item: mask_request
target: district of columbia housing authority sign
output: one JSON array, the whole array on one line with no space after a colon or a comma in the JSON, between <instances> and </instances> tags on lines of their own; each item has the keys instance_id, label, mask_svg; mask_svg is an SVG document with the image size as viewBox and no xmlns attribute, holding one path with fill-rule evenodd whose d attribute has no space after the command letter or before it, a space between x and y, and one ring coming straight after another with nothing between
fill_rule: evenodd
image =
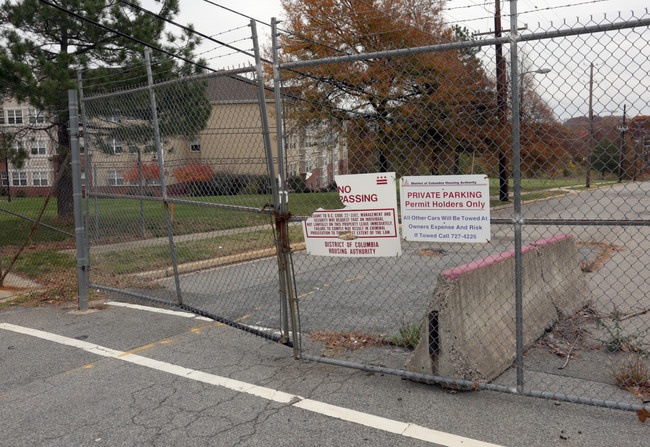
<instances>
[{"instance_id":1,"label":"district of columbia housing authority sign","mask_svg":"<svg viewBox=\"0 0 650 447\"><path fill-rule=\"evenodd\" d=\"M402 225L402 235L406 241L417 241L461 243L489 242L490 235L489 178L484 175L460 175L458 176L409 176L401 178L400 194Z\"/></svg>"},{"instance_id":2,"label":"district of columbia housing authority sign","mask_svg":"<svg viewBox=\"0 0 650 447\"><path fill-rule=\"evenodd\" d=\"M396 183L395 173L374 173L370 174L344 175L334 176L341 201L345 207L337 210L317 210L303 224L303 232L308 254L324 256L355 257L389 257L401 255L401 248L398 221Z\"/></svg>"}]
</instances>

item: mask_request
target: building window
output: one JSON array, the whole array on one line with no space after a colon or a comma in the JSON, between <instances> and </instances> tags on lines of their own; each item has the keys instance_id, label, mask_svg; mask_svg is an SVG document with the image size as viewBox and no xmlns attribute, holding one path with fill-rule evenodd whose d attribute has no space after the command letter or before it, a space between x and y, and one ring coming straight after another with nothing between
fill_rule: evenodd
<instances>
[{"instance_id":1,"label":"building window","mask_svg":"<svg viewBox=\"0 0 650 447\"><path fill-rule=\"evenodd\" d=\"M12 172L12 186L27 186L27 173L23 171L19 171L15 172Z\"/></svg>"},{"instance_id":2,"label":"building window","mask_svg":"<svg viewBox=\"0 0 650 447\"><path fill-rule=\"evenodd\" d=\"M109 152L112 154L121 154L122 152L122 148L121 141L113 138L109 140Z\"/></svg>"},{"instance_id":3,"label":"building window","mask_svg":"<svg viewBox=\"0 0 650 447\"><path fill-rule=\"evenodd\" d=\"M7 112L7 124L22 124L23 122L23 116L22 109L8 109Z\"/></svg>"},{"instance_id":4,"label":"building window","mask_svg":"<svg viewBox=\"0 0 650 447\"><path fill-rule=\"evenodd\" d=\"M32 177L32 182L33 186L48 186L49 184L49 173L44 171L42 172L33 172Z\"/></svg>"},{"instance_id":5,"label":"building window","mask_svg":"<svg viewBox=\"0 0 650 447\"><path fill-rule=\"evenodd\" d=\"M197 139L192 140L190 143L190 150L195 152L199 152L201 149L200 139L197 138Z\"/></svg>"},{"instance_id":6,"label":"building window","mask_svg":"<svg viewBox=\"0 0 650 447\"><path fill-rule=\"evenodd\" d=\"M4 186L9 186L9 184L7 172L2 172L1 175L1 185Z\"/></svg>"},{"instance_id":7,"label":"building window","mask_svg":"<svg viewBox=\"0 0 650 447\"><path fill-rule=\"evenodd\" d=\"M30 124L37 124L44 123L44 118L43 113L35 109L31 108L28 111L28 119Z\"/></svg>"},{"instance_id":8,"label":"building window","mask_svg":"<svg viewBox=\"0 0 650 447\"><path fill-rule=\"evenodd\" d=\"M47 151L46 142L45 140L34 140L30 142L30 147L31 155L34 156L45 156Z\"/></svg>"},{"instance_id":9,"label":"building window","mask_svg":"<svg viewBox=\"0 0 650 447\"><path fill-rule=\"evenodd\" d=\"M111 186L120 186L124 185L124 179L122 175L119 171L111 170L112 171L108 171L108 184Z\"/></svg>"}]
</instances>

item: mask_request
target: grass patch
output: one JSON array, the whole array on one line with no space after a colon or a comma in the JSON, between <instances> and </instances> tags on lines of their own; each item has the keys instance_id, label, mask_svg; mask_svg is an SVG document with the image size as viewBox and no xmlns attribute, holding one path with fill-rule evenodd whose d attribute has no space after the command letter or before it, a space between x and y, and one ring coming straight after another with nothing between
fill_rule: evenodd
<instances>
[{"instance_id":1,"label":"grass patch","mask_svg":"<svg viewBox=\"0 0 650 447\"><path fill-rule=\"evenodd\" d=\"M647 365L645 360L646 356L638 353L627 356L625 360L616 368L612 371L611 375L616 386L624 390L629 391L640 397L645 401L650 400L650 370Z\"/></svg>"},{"instance_id":2,"label":"grass patch","mask_svg":"<svg viewBox=\"0 0 650 447\"><path fill-rule=\"evenodd\" d=\"M416 348L420 340L423 326L423 322L418 323L403 323L399 329L398 334L387 338L390 342L392 344L412 350Z\"/></svg>"},{"instance_id":3,"label":"grass patch","mask_svg":"<svg viewBox=\"0 0 650 447\"><path fill-rule=\"evenodd\" d=\"M605 330L606 335L606 339L602 341L603 347L609 352L636 352L643 353L642 340L648 330L632 333L628 333L624 329L622 323L624 319L625 315L615 307L609 316L610 324L602 317L598 322L599 326Z\"/></svg>"},{"instance_id":4,"label":"grass patch","mask_svg":"<svg viewBox=\"0 0 650 447\"><path fill-rule=\"evenodd\" d=\"M228 256L251 251L275 247L274 233L269 229L234 234L211 238L175 243L177 263L181 264ZM119 275L155 270L171 266L171 252L168 245L161 246L142 247L91 255L91 264L99 270ZM290 240L295 243L303 240L302 231L299 226L290 226L289 231Z\"/></svg>"},{"instance_id":5,"label":"grass patch","mask_svg":"<svg viewBox=\"0 0 650 447\"><path fill-rule=\"evenodd\" d=\"M23 252L14 266L12 272L24 275L37 281L54 275L61 275L63 270L76 269L76 259L74 255L48 250L42 250L38 251L29 251ZM3 266L8 266L11 259L3 256Z\"/></svg>"}]
</instances>

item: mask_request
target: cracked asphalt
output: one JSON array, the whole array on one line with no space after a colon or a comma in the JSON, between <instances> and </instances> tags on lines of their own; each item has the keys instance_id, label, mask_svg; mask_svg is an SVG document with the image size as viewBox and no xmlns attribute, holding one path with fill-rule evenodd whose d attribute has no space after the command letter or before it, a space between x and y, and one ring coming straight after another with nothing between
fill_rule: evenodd
<instances>
[{"instance_id":1,"label":"cracked asphalt","mask_svg":"<svg viewBox=\"0 0 650 447\"><path fill-rule=\"evenodd\" d=\"M511 446L587 445L591 446L642 445L647 437L648 427L633 413L488 392L455 392L394 377L293 360L291 349L214 322L109 305L84 315L65 308L13 308L0 312L0 407L1 418L0 446L383 446L480 445L484 443ZM253 392L209 383L214 377L227 378L295 396L287 400L260 397ZM391 423L408 423L443 433L431 443L390 431ZM357 411L358 419L340 419L307 409L306 398L315 404ZM58 335L42 338L10 330L11 325ZM75 345L84 346L94 344L120 353L104 356ZM386 418L386 426L363 425L365 414ZM166 367L195 371L188 375L170 373ZM454 444L443 436L445 432L456 436ZM127 359L145 359L138 363Z\"/></svg>"}]
</instances>

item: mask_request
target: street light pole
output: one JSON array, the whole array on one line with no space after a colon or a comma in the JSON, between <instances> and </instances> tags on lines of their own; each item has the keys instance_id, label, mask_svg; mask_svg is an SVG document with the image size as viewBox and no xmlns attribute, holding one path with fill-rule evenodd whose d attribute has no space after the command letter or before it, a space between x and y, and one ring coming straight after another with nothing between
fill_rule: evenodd
<instances>
[{"instance_id":1,"label":"street light pole","mask_svg":"<svg viewBox=\"0 0 650 447\"><path fill-rule=\"evenodd\" d=\"M547 74L551 72L552 70L551 68L545 67L546 68L541 68L534 70L525 71L519 75L520 97L520 117L521 115L521 111L522 107L521 106L523 103L523 99L524 89L522 88L523 80L524 76L527 74Z\"/></svg>"}]
</instances>

